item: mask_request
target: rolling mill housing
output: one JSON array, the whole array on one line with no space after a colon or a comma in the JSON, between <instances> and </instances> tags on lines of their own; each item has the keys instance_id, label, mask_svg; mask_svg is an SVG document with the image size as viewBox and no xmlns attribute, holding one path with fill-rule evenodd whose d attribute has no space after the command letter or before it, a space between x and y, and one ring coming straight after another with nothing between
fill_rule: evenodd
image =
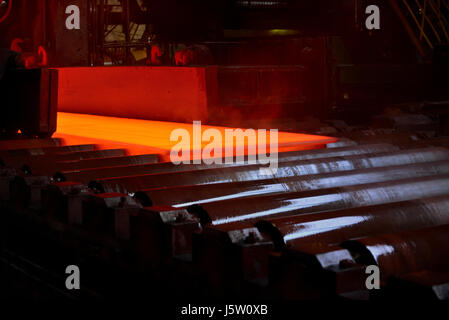
<instances>
[{"instance_id":1,"label":"rolling mill housing","mask_svg":"<svg viewBox=\"0 0 449 320\"><path fill-rule=\"evenodd\" d=\"M147 299L180 301L226 299L261 301L340 300L449 300L449 0L314 0L248 1L50 0L46 1L0 0L0 213L0 297L74 300ZM169 135L180 128L196 139L195 122L201 121L200 135L209 129L222 135L234 128L278 129L276 152L268 146L273 138L251 145L243 139L244 159L236 162L238 148L224 140L222 163L193 162L174 164L169 155L175 144ZM267 164L250 161L252 147L277 157L276 169L260 174ZM77 291L66 288L66 267L75 265L81 272L81 287ZM380 283L377 289L367 287L368 267L378 266ZM200 153L208 143L200 138L199 144L190 146L188 157ZM208 160L222 158L214 153Z\"/></svg>"}]
</instances>

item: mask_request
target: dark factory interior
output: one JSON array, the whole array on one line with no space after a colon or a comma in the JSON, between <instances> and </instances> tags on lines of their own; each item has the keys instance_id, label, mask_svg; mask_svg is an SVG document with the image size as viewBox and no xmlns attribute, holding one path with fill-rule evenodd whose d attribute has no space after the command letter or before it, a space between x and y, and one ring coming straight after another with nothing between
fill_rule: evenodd
<instances>
[{"instance_id":1,"label":"dark factory interior","mask_svg":"<svg viewBox=\"0 0 449 320\"><path fill-rule=\"evenodd\" d=\"M0 0L0 299L79 301L143 300L176 303L178 320L183 315L269 315L270 304L307 301L449 301L449 0ZM215 301L238 303L219 310L208 306Z\"/></svg>"}]
</instances>

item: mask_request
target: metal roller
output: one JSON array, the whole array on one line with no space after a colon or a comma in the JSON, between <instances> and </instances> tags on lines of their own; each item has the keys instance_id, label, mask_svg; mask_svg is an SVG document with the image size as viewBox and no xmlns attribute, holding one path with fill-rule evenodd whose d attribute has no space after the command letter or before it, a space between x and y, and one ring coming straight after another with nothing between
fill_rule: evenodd
<instances>
[{"instance_id":1,"label":"metal roller","mask_svg":"<svg viewBox=\"0 0 449 320\"><path fill-rule=\"evenodd\" d=\"M102 158L96 158L70 161L50 162L35 162L31 165L27 166L33 175L48 175L53 176L57 180L66 173L75 172L79 172L84 170L104 168L105 167L111 168L124 166L150 164L158 163L159 158L157 154L144 154L146 155L126 156L118 156ZM54 174L56 170L58 172Z\"/></svg>"},{"instance_id":2,"label":"metal roller","mask_svg":"<svg viewBox=\"0 0 449 320\"><path fill-rule=\"evenodd\" d=\"M302 215L271 219L259 221L256 225L260 231L269 234L277 250L281 250L285 248L300 248L311 243L318 244L326 244L339 243L348 239L388 232L395 232L436 226L440 225L449 224L449 195L440 197L429 198L348 209L329 212L323 212L307 215Z\"/></svg>"},{"instance_id":3,"label":"metal roller","mask_svg":"<svg viewBox=\"0 0 449 320\"><path fill-rule=\"evenodd\" d=\"M371 130L367 130L363 131L358 131L354 133L345 133L343 138L349 139L356 142L360 144L368 143L372 143L376 141L381 141L397 145L407 145L413 143L417 141L416 137L412 133L402 132L382 133L378 133Z\"/></svg>"},{"instance_id":4,"label":"metal roller","mask_svg":"<svg viewBox=\"0 0 449 320\"><path fill-rule=\"evenodd\" d=\"M36 155L32 157L14 156L10 157L4 156L2 159L5 165L13 168L30 167L34 164L67 161L73 161L87 159L91 159L113 157L126 156L126 149L108 149L106 150L81 151L69 152L58 152L47 154L40 155ZM56 171L50 171L49 175L51 175Z\"/></svg>"},{"instance_id":5,"label":"metal roller","mask_svg":"<svg viewBox=\"0 0 449 320\"><path fill-rule=\"evenodd\" d=\"M342 243L342 246L350 251L358 263L366 265L378 265L381 273L381 278L385 280L394 275L406 274L423 270L447 272L449 269L449 224L434 227L396 233L392 233L368 237L357 240L352 240Z\"/></svg>"},{"instance_id":6,"label":"metal roller","mask_svg":"<svg viewBox=\"0 0 449 320\"><path fill-rule=\"evenodd\" d=\"M269 175L261 175L259 165L254 165L209 169L161 174L151 174L120 178L98 179L102 186L104 192L109 192L132 193L140 190L163 187L224 183L230 182L263 180L268 179L343 171L419 163L449 159L449 150L442 148L425 148L427 149L408 150L372 155L362 155L311 160L306 160L294 162L280 162L277 170ZM131 172L125 172L118 169L115 175L118 176ZM75 175L70 180L77 181L77 176ZM135 174L142 174L142 171L136 170ZM94 173L89 177L94 178L98 175Z\"/></svg>"},{"instance_id":7,"label":"metal roller","mask_svg":"<svg viewBox=\"0 0 449 320\"><path fill-rule=\"evenodd\" d=\"M440 225L449 224L449 196L438 197L341 210L311 214L269 219L259 221L255 225L260 233L255 230L250 223L233 223L205 228L202 236L197 236L198 240L193 248L194 255L202 270L213 268L217 269L221 268L237 270L244 281L266 283L269 269L268 262L271 251L280 251L287 248L291 251L298 250L303 253L312 249L320 250L334 244L353 238L390 232L396 232ZM226 248L226 243L235 245L233 250L231 246L226 249L235 251L242 258L222 262L220 256L227 256L220 248ZM212 246L209 244L217 241L221 244ZM295 260L290 260L290 263L300 263Z\"/></svg>"},{"instance_id":8,"label":"metal roller","mask_svg":"<svg viewBox=\"0 0 449 320\"><path fill-rule=\"evenodd\" d=\"M194 206L189 209L192 213L199 215L204 223L208 222L213 225L217 225L235 222L254 221L276 216L288 216L298 214L332 210L380 204L449 194L449 174L417 178L413 178L396 181L357 185L344 187L275 195L257 197L233 200L221 201Z\"/></svg>"},{"instance_id":9,"label":"metal roller","mask_svg":"<svg viewBox=\"0 0 449 320\"><path fill-rule=\"evenodd\" d=\"M93 151L96 149L96 145L92 144L86 144L82 145L58 146L49 147L35 148L16 149L3 151L4 150L0 150L0 157L4 156L5 157L25 157L43 155L50 155L64 153L86 151Z\"/></svg>"},{"instance_id":10,"label":"metal roller","mask_svg":"<svg viewBox=\"0 0 449 320\"><path fill-rule=\"evenodd\" d=\"M126 150L122 149L110 149L108 150L84 151L78 152L55 154L49 158L46 156L37 156L40 160L35 159L36 163L37 172L28 165L22 165L21 162L17 162L17 165L20 169L15 177L8 178L6 182L7 188L9 184L9 191L8 198L14 199L15 203L20 205L20 206L32 204L39 207L41 204L41 189L51 182L51 174L47 174L52 167L57 169L57 165L52 164L52 161L78 161L86 159L102 159L112 157L121 157L126 154ZM39 172L39 168L43 170L43 172ZM47 168L47 172L45 172L45 168Z\"/></svg>"},{"instance_id":11,"label":"metal roller","mask_svg":"<svg viewBox=\"0 0 449 320\"><path fill-rule=\"evenodd\" d=\"M226 167L248 167L257 170L261 165L248 165L248 163L237 163L233 160L231 164L220 164L215 163L209 164L184 164L176 165L172 163L161 163L156 165L144 166L134 166L124 167L119 170L115 169L106 168L89 172L71 173L64 174L60 179L67 181L75 181L88 183L93 180L118 177L133 176L160 173L164 173L201 170L210 169L214 169ZM387 144L377 144L371 145L330 149L321 149L301 151L282 152L278 154L278 161L289 164L290 162L341 156L361 155L378 153L391 152L398 150L398 148ZM224 163L227 158L225 158Z\"/></svg>"},{"instance_id":12,"label":"metal roller","mask_svg":"<svg viewBox=\"0 0 449 320\"><path fill-rule=\"evenodd\" d=\"M206 203L217 201L244 198L265 195L304 191L361 184L404 179L414 176L419 177L449 173L449 161L434 162L414 164L406 166L396 166L381 168L377 168L330 173L315 175L299 176L252 181L246 181L208 185L199 185L152 189L145 191L138 192L134 195L145 206L171 205L177 207L185 207L191 205Z\"/></svg>"},{"instance_id":13,"label":"metal roller","mask_svg":"<svg viewBox=\"0 0 449 320\"><path fill-rule=\"evenodd\" d=\"M61 139L15 139L13 140L0 140L0 150L9 150L29 148L36 148L53 147L57 147L61 145Z\"/></svg>"}]
</instances>

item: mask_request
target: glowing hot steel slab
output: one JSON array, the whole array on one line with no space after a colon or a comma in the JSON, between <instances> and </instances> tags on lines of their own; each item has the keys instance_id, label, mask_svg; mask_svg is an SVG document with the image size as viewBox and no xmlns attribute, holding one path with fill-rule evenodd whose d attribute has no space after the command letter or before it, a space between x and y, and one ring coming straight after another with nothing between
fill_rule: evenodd
<instances>
[{"instance_id":1,"label":"glowing hot steel slab","mask_svg":"<svg viewBox=\"0 0 449 320\"><path fill-rule=\"evenodd\" d=\"M168 161L170 152L174 146L190 147L190 150L202 149L212 141L204 137L202 142L201 136L209 129L215 129L214 133L221 135L223 149L243 146L241 141L232 141L225 139L225 130L230 128L201 125L201 132L194 132L194 124L155 121L99 116L82 114L60 113L58 115L58 127L54 137L61 138L68 144L95 143L103 147L117 147L126 148L130 154L157 153L161 155L163 159ZM326 144L336 142L337 138L294 133L278 132L278 151L284 151L301 150L323 148ZM174 130L181 130L190 136L190 140L182 140L176 133L174 142L170 138ZM246 155L252 147L245 138L244 143L243 141ZM266 131L267 151L269 151L270 133ZM255 129L256 136L260 137Z\"/></svg>"}]
</instances>

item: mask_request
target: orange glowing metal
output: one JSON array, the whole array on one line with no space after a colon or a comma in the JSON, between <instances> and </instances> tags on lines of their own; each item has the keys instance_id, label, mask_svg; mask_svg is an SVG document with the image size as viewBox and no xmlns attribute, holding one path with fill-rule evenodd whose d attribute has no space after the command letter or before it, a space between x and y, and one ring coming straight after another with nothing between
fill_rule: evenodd
<instances>
[{"instance_id":1,"label":"orange glowing metal","mask_svg":"<svg viewBox=\"0 0 449 320\"><path fill-rule=\"evenodd\" d=\"M82 114L64 113L59 112L58 115L58 124L57 131L54 137L64 139L66 144L87 143L95 143L99 145L103 148L119 147L126 148L130 154L157 153L161 155L163 159L167 160L171 149L179 142L170 140L170 136L173 130L181 128L187 130L193 137L193 124L132 119L100 116ZM330 143L337 142L336 138L295 133L279 132L278 139L278 147L279 151L303 150L321 148ZM225 129L233 129L231 128L202 125L202 131L213 128L219 130L225 138ZM207 142L202 141L202 148L209 144L208 140ZM268 145L267 150L269 150L269 134L267 140ZM226 146L223 138L223 144L224 148L233 146ZM247 148L247 142L245 139L245 148Z\"/></svg>"}]
</instances>

